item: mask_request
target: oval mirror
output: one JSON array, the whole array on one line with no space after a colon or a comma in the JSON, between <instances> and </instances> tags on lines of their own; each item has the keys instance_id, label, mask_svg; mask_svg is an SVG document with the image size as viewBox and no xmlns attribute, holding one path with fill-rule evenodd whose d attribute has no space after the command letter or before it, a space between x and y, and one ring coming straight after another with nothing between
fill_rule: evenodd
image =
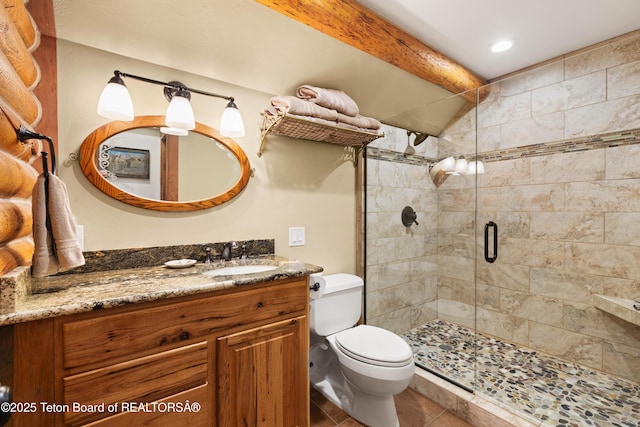
<instances>
[{"instance_id":1,"label":"oval mirror","mask_svg":"<svg viewBox=\"0 0 640 427\"><path fill-rule=\"evenodd\" d=\"M236 142L219 134L217 130L200 123L185 136L170 135L160 132L165 120L165 116L137 116L132 122L113 121L101 126L86 137L80 148L80 165L82 172L97 189L119 201L142 208L161 211L193 211L213 207L226 202L238 195L247 184L250 176L250 165L246 154Z\"/></svg>"}]
</instances>

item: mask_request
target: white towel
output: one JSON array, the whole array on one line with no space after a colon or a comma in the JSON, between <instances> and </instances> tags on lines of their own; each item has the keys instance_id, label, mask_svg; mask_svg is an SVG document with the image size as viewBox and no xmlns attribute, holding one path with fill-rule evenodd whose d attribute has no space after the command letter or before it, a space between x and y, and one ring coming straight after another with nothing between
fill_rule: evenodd
<instances>
[{"instance_id":1,"label":"white towel","mask_svg":"<svg viewBox=\"0 0 640 427\"><path fill-rule=\"evenodd\" d=\"M371 130L378 130L382 127L381 122L374 118L369 117L358 114L355 116L350 116L340 113L339 113L337 118L338 122L344 123L353 126L357 128Z\"/></svg>"},{"instance_id":2,"label":"white towel","mask_svg":"<svg viewBox=\"0 0 640 427\"><path fill-rule=\"evenodd\" d=\"M354 116L350 116L339 112L293 96L277 96L270 99L270 107L265 109L265 113L275 116L281 114L287 114L323 120L339 125L341 123L348 125L349 128L371 130L378 131L381 127L381 122L374 118L363 116L358 113Z\"/></svg>"},{"instance_id":3,"label":"white towel","mask_svg":"<svg viewBox=\"0 0 640 427\"><path fill-rule=\"evenodd\" d=\"M338 112L292 96L277 96L270 99L270 107L266 109L266 112L274 116L282 113L295 114L293 115L314 117L335 122L338 118Z\"/></svg>"},{"instance_id":4,"label":"white towel","mask_svg":"<svg viewBox=\"0 0 640 427\"><path fill-rule=\"evenodd\" d=\"M66 186L57 176L50 173L47 178L43 175L39 176L34 187L32 197L34 252L32 263L32 276L39 277L50 275L84 265L85 261L77 239L76 223L70 208ZM45 186L48 186L49 201L47 206L45 200ZM50 225L50 231L47 227L47 212L49 213Z\"/></svg>"},{"instance_id":5,"label":"white towel","mask_svg":"<svg viewBox=\"0 0 640 427\"><path fill-rule=\"evenodd\" d=\"M355 116L359 114L359 109L355 101L344 92L333 89L328 89L307 85L303 85L297 88L296 93L298 97L317 104L323 107L337 111L348 116Z\"/></svg>"},{"instance_id":6,"label":"white towel","mask_svg":"<svg viewBox=\"0 0 640 427\"><path fill-rule=\"evenodd\" d=\"M297 118L298 119L316 123L326 126L353 130L364 133L368 133L372 135L379 135L378 130L359 127L346 123L339 121L331 121L311 116L301 116L292 114L288 114L289 117Z\"/></svg>"}]
</instances>

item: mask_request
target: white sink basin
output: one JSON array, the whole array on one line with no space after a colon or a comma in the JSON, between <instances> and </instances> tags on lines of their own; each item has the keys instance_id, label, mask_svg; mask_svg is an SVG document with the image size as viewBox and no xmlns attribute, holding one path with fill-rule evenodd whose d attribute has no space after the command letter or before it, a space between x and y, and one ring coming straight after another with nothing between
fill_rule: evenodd
<instances>
[{"instance_id":1,"label":"white sink basin","mask_svg":"<svg viewBox=\"0 0 640 427\"><path fill-rule=\"evenodd\" d=\"M267 265L244 265L242 266L233 266L225 267L205 272L204 273L205 275L214 276L218 276L235 275L256 273L268 271L273 270L277 268L277 266Z\"/></svg>"}]
</instances>

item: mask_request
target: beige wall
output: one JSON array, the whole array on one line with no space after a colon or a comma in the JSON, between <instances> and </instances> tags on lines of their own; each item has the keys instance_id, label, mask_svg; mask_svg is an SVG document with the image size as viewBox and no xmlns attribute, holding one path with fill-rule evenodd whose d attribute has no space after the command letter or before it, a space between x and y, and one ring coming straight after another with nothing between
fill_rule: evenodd
<instances>
[{"instance_id":1,"label":"beige wall","mask_svg":"<svg viewBox=\"0 0 640 427\"><path fill-rule=\"evenodd\" d=\"M260 113L273 95L254 91L59 40L58 44L59 108L59 175L67 184L72 209L84 231L85 250L94 250L188 244L253 239L275 239L277 254L323 266L326 272L355 272L355 170L351 162L344 159L345 151L341 146L270 136L262 159L257 157L260 140ZM69 160L69 154L77 152L84 138L96 128L108 121L95 113L101 91L115 69L163 81L178 80L192 87L216 93L234 96L245 121L247 136L235 139L244 149L255 172L244 192L227 204L211 209L189 213L163 213L136 208L114 200L94 188L82 174L77 161ZM132 96L137 115L164 114L167 104L158 86L127 79L126 83ZM216 128L226 101L195 94L192 103L197 120ZM306 247L288 247L288 230L290 226L306 226ZM207 176L203 171L200 181L206 186Z\"/></svg>"}]
</instances>

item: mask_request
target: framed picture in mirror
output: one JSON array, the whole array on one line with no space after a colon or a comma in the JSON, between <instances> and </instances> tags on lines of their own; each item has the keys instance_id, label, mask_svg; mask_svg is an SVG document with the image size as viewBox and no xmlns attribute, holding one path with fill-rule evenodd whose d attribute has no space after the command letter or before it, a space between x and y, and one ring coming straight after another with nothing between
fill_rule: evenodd
<instances>
[{"instance_id":1,"label":"framed picture in mirror","mask_svg":"<svg viewBox=\"0 0 640 427\"><path fill-rule=\"evenodd\" d=\"M150 154L149 150L120 147L114 147L107 150L109 162L106 168L108 170L118 177L124 178L143 179L149 179L150 161Z\"/></svg>"}]
</instances>

